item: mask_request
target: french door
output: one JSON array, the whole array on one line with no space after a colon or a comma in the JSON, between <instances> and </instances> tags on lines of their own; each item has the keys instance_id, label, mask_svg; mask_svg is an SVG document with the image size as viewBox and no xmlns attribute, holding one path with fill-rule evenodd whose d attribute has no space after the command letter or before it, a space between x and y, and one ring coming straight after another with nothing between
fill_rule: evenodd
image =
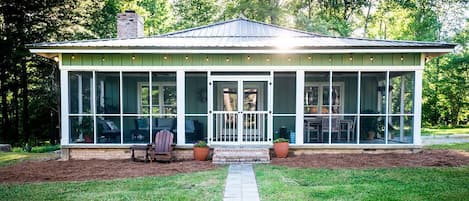
<instances>
[{"instance_id":1,"label":"french door","mask_svg":"<svg viewBox=\"0 0 469 201\"><path fill-rule=\"evenodd\" d=\"M271 123L272 125L272 93L270 76L245 76L241 77L231 76L214 76L209 79L209 110L210 117L209 122L209 141L213 144L269 144L272 140Z\"/></svg>"}]
</instances>

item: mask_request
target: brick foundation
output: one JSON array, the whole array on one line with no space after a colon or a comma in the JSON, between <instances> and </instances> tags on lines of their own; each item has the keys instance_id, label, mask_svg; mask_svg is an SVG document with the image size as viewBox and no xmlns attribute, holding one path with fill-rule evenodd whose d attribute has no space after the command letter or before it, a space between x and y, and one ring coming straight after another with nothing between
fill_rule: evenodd
<instances>
[{"instance_id":1,"label":"brick foundation","mask_svg":"<svg viewBox=\"0 0 469 201\"><path fill-rule=\"evenodd\" d=\"M62 160L81 160L100 159L104 160L117 159L131 159L131 152L129 148L62 148ZM175 160L193 160L193 153L192 149L180 149L176 148L172 154ZM143 159L145 155L144 151L135 151L136 158ZM211 153L208 158L211 158Z\"/></svg>"},{"instance_id":2,"label":"brick foundation","mask_svg":"<svg viewBox=\"0 0 469 201\"><path fill-rule=\"evenodd\" d=\"M114 159L131 159L131 150L127 147L66 147L62 147L62 160L80 160L101 159L105 160ZM291 146L289 152L289 156L298 155L321 154L333 154L354 153L358 154L363 153L373 153L377 154L386 153L416 153L421 151L421 148L393 148L389 149L379 148L339 148L322 148L300 147ZM174 160L193 160L193 152L192 148L184 147L182 148L174 148L173 154ZM137 158L144 158L144 151L136 151L135 154ZM209 159L212 159L213 153L213 148L209 155ZM274 156L272 148L270 150L270 156Z\"/></svg>"}]
</instances>

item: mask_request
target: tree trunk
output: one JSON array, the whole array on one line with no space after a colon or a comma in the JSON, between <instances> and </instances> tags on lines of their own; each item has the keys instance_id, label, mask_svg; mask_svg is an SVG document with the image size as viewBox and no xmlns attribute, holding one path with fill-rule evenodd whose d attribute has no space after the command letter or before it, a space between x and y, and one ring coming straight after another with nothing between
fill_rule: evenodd
<instances>
[{"instance_id":1,"label":"tree trunk","mask_svg":"<svg viewBox=\"0 0 469 201\"><path fill-rule=\"evenodd\" d=\"M29 116L30 118L29 111L29 99L28 80L28 76L26 62L23 58L21 64L22 69L21 72L21 78L22 98L22 103L23 101L22 108L22 127L24 139L29 142L30 137L30 133Z\"/></svg>"},{"instance_id":2,"label":"tree trunk","mask_svg":"<svg viewBox=\"0 0 469 201\"><path fill-rule=\"evenodd\" d=\"M370 0L369 3L366 17L365 21L364 30L363 37L365 38L367 34L367 30L370 17L370 13L372 5L372 1Z\"/></svg>"},{"instance_id":3,"label":"tree trunk","mask_svg":"<svg viewBox=\"0 0 469 201\"><path fill-rule=\"evenodd\" d=\"M15 142L18 142L20 138L21 140L19 129L19 110L18 91L18 82L14 83L14 87L12 89L13 94L12 105L12 114L13 122L12 138Z\"/></svg>"},{"instance_id":4,"label":"tree trunk","mask_svg":"<svg viewBox=\"0 0 469 201\"><path fill-rule=\"evenodd\" d=\"M2 128L2 132L1 134L6 142L11 142L11 139L9 135L11 126L9 120L8 106L7 99L7 77L5 72L6 70L6 66L2 66L2 70L0 74L0 78L1 82L0 87L0 91L2 110L2 118L1 122Z\"/></svg>"}]
</instances>

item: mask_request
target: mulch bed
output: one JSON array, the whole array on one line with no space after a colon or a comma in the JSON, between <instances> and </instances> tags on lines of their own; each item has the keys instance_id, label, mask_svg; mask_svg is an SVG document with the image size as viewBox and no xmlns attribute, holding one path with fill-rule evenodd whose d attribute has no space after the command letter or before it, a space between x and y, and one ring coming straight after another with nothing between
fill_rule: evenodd
<instances>
[{"instance_id":1,"label":"mulch bed","mask_svg":"<svg viewBox=\"0 0 469 201\"><path fill-rule=\"evenodd\" d=\"M187 161L167 163L161 163L155 162L151 163L135 162L128 160L80 160L60 161L53 160L49 161L32 161L22 162L11 166L0 168L0 183L16 183L33 182L56 181L73 181L96 180L134 177L149 176L171 175L179 173L186 173L210 170L217 168L218 166L211 163L211 161Z\"/></svg>"},{"instance_id":2,"label":"mulch bed","mask_svg":"<svg viewBox=\"0 0 469 201\"><path fill-rule=\"evenodd\" d=\"M33 182L56 181L73 181L96 180L122 178L148 176L171 175L179 173L186 173L216 169L221 166L212 164L211 161L186 161L167 163L154 163L133 162L126 160L77 160L63 161L51 160L49 161L29 161L23 162L10 166L0 168L0 183L16 183ZM400 153L366 154L320 154L293 156L284 159L276 158L272 158L271 164L292 167L323 168L365 168L388 167L421 167L425 166L444 167L455 167L469 165L469 153L444 150L423 150L422 152L410 154Z\"/></svg>"},{"instance_id":3,"label":"mulch bed","mask_svg":"<svg viewBox=\"0 0 469 201\"><path fill-rule=\"evenodd\" d=\"M463 152L444 150L424 150L418 153L390 153L374 154L370 153L356 154L318 154L293 156L286 158L272 158L271 164L292 167L319 168L367 168L390 167L456 167L469 165L469 152Z\"/></svg>"}]
</instances>

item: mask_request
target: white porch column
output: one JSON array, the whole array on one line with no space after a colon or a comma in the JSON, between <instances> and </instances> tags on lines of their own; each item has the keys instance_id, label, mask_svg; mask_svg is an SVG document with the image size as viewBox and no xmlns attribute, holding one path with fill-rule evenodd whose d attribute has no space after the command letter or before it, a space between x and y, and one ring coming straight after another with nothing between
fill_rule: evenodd
<instances>
[{"instance_id":1,"label":"white porch column","mask_svg":"<svg viewBox=\"0 0 469 201\"><path fill-rule=\"evenodd\" d=\"M296 129L295 127L296 133L296 144L300 144L300 145L304 143L304 130L303 132L304 126L303 120L304 118L304 108L303 104L304 94L304 84L305 74L304 70L298 70L296 73Z\"/></svg>"},{"instance_id":2,"label":"white porch column","mask_svg":"<svg viewBox=\"0 0 469 201\"><path fill-rule=\"evenodd\" d=\"M69 100L68 85L68 71L66 70L60 70L60 89L61 105L60 112L61 132L60 130L61 136L61 145L69 144L69 122L68 117L69 109L68 104ZM61 69L61 63L59 63L59 69Z\"/></svg>"},{"instance_id":3,"label":"white porch column","mask_svg":"<svg viewBox=\"0 0 469 201\"><path fill-rule=\"evenodd\" d=\"M182 70L178 70L176 73L176 77L177 103L177 145L181 145L185 144L185 72Z\"/></svg>"},{"instance_id":4,"label":"white porch column","mask_svg":"<svg viewBox=\"0 0 469 201\"><path fill-rule=\"evenodd\" d=\"M414 123L413 127L414 135L414 144L416 145L420 145L422 144L421 139L421 112L422 90L422 86L423 68L425 64L425 56L423 53L421 56L421 69L415 71L415 78L414 107Z\"/></svg>"}]
</instances>

